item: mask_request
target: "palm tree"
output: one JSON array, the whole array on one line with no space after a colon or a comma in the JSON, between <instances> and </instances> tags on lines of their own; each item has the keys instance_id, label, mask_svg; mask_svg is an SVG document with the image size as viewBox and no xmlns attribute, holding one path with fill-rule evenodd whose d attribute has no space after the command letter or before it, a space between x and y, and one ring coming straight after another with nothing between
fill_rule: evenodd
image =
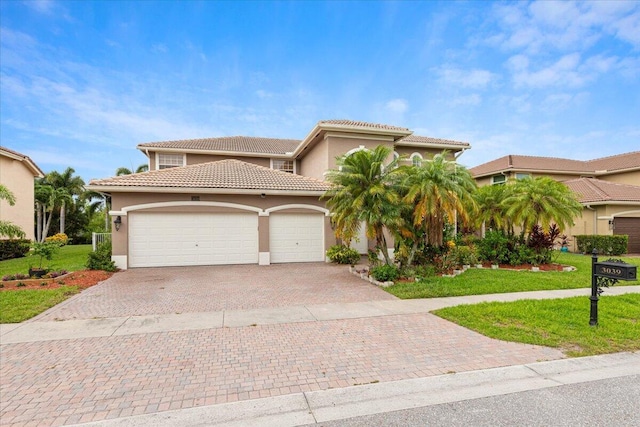
<instances>
[{"instance_id":1,"label":"palm tree","mask_svg":"<svg viewBox=\"0 0 640 427\"><path fill-rule=\"evenodd\" d=\"M15 224L9 221L4 220L0 220L0 237L4 236L10 239L17 238L24 239L26 235L23 229ZM14 206L16 202L16 197L7 187L0 183L0 200L5 200L10 206Z\"/></svg>"},{"instance_id":2,"label":"palm tree","mask_svg":"<svg viewBox=\"0 0 640 427\"><path fill-rule=\"evenodd\" d=\"M533 226L537 224L541 225L544 230L548 230L551 223L556 223L562 231L566 226L574 225L574 218L580 215L583 208L572 191L565 185L548 177L539 177L535 178L526 178L518 181L513 186L512 194L503 201L507 215L523 226L523 233L530 231Z\"/></svg>"},{"instance_id":3,"label":"palm tree","mask_svg":"<svg viewBox=\"0 0 640 427\"><path fill-rule=\"evenodd\" d=\"M116 175L118 176L125 175L129 175L134 173L131 169L124 167L119 167L116 171ZM140 173L149 171L148 170L148 164L141 164L136 168L135 173Z\"/></svg>"},{"instance_id":4,"label":"palm tree","mask_svg":"<svg viewBox=\"0 0 640 427\"><path fill-rule=\"evenodd\" d=\"M340 157L337 161L338 169L329 171L326 179L334 185L321 197L327 199L327 205L333 215L332 220L335 227L336 236L348 242L358 233L362 222L365 224L367 237L375 241L377 249L381 251L387 265L393 262L388 254L385 228L394 233L401 222L400 214L401 202L400 197L394 187L395 178L399 173L396 158L387 164L388 160L391 156L392 149L384 146L378 146L373 151L367 150L360 150L348 155Z\"/></svg>"},{"instance_id":5,"label":"palm tree","mask_svg":"<svg viewBox=\"0 0 640 427\"><path fill-rule=\"evenodd\" d=\"M446 159L446 152L434 156L431 160L424 160L421 165L406 169L406 176L404 182L406 193L404 197L405 202L413 205L413 217L414 225L425 229L426 243L436 246L442 246L445 217L451 223L457 221L468 222L470 211L476 206L472 196L476 189L475 181L466 168Z\"/></svg>"},{"instance_id":6,"label":"palm tree","mask_svg":"<svg viewBox=\"0 0 640 427\"><path fill-rule=\"evenodd\" d=\"M34 195L36 206L36 218L37 223L36 232L36 241L43 242L47 237L52 218L52 213L56 206L64 206L65 203L72 202L72 198L64 188L55 188L51 185L46 183L45 179L36 181Z\"/></svg>"},{"instance_id":7,"label":"palm tree","mask_svg":"<svg viewBox=\"0 0 640 427\"><path fill-rule=\"evenodd\" d=\"M65 207L66 203L70 202L74 196L80 196L84 191L84 187L85 183L80 176L74 176L75 171L72 167L67 167L64 172L60 173L53 171L48 174L44 179L57 190L62 190L66 192L69 197L57 197L56 201L60 203L60 233L65 233Z\"/></svg>"},{"instance_id":8,"label":"palm tree","mask_svg":"<svg viewBox=\"0 0 640 427\"><path fill-rule=\"evenodd\" d=\"M476 218L476 225L480 226L484 223L488 227L495 230L508 231L512 231L512 221L507 217L506 210L503 201L510 196L513 185L507 185L497 184L495 185L488 185L478 188L475 194L475 198L478 208Z\"/></svg>"}]
</instances>

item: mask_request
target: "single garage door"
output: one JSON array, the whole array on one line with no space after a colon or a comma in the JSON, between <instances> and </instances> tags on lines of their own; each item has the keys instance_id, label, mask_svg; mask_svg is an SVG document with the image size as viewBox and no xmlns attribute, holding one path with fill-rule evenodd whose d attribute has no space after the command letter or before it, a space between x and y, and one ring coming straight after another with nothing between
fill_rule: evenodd
<instances>
[{"instance_id":1,"label":"single garage door","mask_svg":"<svg viewBox=\"0 0 640 427\"><path fill-rule=\"evenodd\" d=\"M324 247L324 214L280 214L272 213L269 220L270 260L273 263L304 262L319 262L325 260Z\"/></svg>"},{"instance_id":2,"label":"single garage door","mask_svg":"<svg viewBox=\"0 0 640 427\"><path fill-rule=\"evenodd\" d=\"M623 235L629 235L628 246L628 253L636 254L640 253L640 218L634 218L616 217L614 220L614 234Z\"/></svg>"},{"instance_id":3,"label":"single garage door","mask_svg":"<svg viewBox=\"0 0 640 427\"><path fill-rule=\"evenodd\" d=\"M252 264L258 262L258 215L249 213L230 214L179 213L131 213L129 217L129 267L177 266L234 264Z\"/></svg>"}]
</instances>

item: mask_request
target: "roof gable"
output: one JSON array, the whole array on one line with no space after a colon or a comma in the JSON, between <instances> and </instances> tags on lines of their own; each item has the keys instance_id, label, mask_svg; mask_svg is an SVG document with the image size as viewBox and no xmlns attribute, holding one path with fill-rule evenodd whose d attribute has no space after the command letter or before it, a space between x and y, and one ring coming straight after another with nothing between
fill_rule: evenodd
<instances>
[{"instance_id":1,"label":"roof gable","mask_svg":"<svg viewBox=\"0 0 640 427\"><path fill-rule=\"evenodd\" d=\"M280 155L284 156L294 151L301 140L254 137L244 136L232 136L230 137L204 138L197 139L154 142L139 144L137 148L144 151L149 149L156 150L170 150L215 152L232 153L251 153L267 155Z\"/></svg>"},{"instance_id":2,"label":"roof gable","mask_svg":"<svg viewBox=\"0 0 640 427\"><path fill-rule=\"evenodd\" d=\"M176 189L231 190L253 190L257 193L270 191L323 193L331 186L323 181L308 177L296 175L233 159L218 161L145 172L141 173L94 180L89 183L89 187L94 189L105 188L110 189L104 191L128 191L132 189Z\"/></svg>"},{"instance_id":3,"label":"roof gable","mask_svg":"<svg viewBox=\"0 0 640 427\"><path fill-rule=\"evenodd\" d=\"M25 167L30 170L34 177L43 178L45 174L29 157L16 151L0 146L0 155L20 161L24 163Z\"/></svg>"},{"instance_id":4,"label":"roof gable","mask_svg":"<svg viewBox=\"0 0 640 427\"><path fill-rule=\"evenodd\" d=\"M640 203L640 186L615 183L592 178L581 178L567 181L563 183L579 196L579 201L584 204L600 202L636 202Z\"/></svg>"}]
</instances>

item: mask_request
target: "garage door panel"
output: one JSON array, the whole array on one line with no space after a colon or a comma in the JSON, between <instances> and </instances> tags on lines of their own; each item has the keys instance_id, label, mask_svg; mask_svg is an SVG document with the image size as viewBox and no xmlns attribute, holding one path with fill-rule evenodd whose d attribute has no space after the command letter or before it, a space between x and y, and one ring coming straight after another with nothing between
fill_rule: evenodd
<instances>
[{"instance_id":1,"label":"garage door panel","mask_svg":"<svg viewBox=\"0 0 640 427\"><path fill-rule=\"evenodd\" d=\"M132 213L129 219L129 267L233 264L258 263L258 220L256 214L226 214Z\"/></svg>"},{"instance_id":2,"label":"garage door panel","mask_svg":"<svg viewBox=\"0 0 640 427\"><path fill-rule=\"evenodd\" d=\"M324 261L324 216L321 214L270 214L270 252L271 262L275 263L292 262L313 262Z\"/></svg>"},{"instance_id":3,"label":"garage door panel","mask_svg":"<svg viewBox=\"0 0 640 427\"><path fill-rule=\"evenodd\" d=\"M614 234L625 234L629 236L628 245L628 253L640 253L640 218L628 217L618 217L614 219L615 228L614 226Z\"/></svg>"}]
</instances>

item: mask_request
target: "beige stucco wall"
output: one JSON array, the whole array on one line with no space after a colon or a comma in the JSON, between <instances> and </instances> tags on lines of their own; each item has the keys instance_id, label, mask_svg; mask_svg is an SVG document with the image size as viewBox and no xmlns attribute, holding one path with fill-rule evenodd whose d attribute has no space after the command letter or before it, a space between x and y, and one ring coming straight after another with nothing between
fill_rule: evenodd
<instances>
[{"instance_id":1,"label":"beige stucco wall","mask_svg":"<svg viewBox=\"0 0 640 427\"><path fill-rule=\"evenodd\" d=\"M16 202L14 206L10 206L6 201L0 199L0 219L11 222L20 227L26 234L27 239L34 240L34 174L27 168L23 162L9 158L0 155L0 183L7 187L16 197Z\"/></svg>"},{"instance_id":2,"label":"beige stucco wall","mask_svg":"<svg viewBox=\"0 0 640 427\"><path fill-rule=\"evenodd\" d=\"M312 196L275 196L267 195L263 198L259 195L222 195L200 194L172 194L162 193L158 194L142 193L112 193L112 211L120 211L127 207L152 203L171 202L191 202L191 196L200 196L199 202L215 202L230 203L258 208L262 210L285 205L299 204L315 206L325 208L324 202L320 201L318 197ZM130 215L136 212L157 212L222 213L247 212L247 210L226 207L190 205L186 206L168 206L131 211ZM128 220L126 215L121 215L122 225L119 231L114 230L112 240L113 253L115 257L128 255L127 239L128 235ZM269 225L268 216L260 217L259 218L259 252L269 252ZM329 217L325 217L325 249L334 244L336 240L330 226ZM321 213L312 209L298 208L290 208L277 212L300 213Z\"/></svg>"},{"instance_id":3,"label":"beige stucco wall","mask_svg":"<svg viewBox=\"0 0 640 427\"><path fill-rule=\"evenodd\" d=\"M632 171L630 172L623 172L623 173L600 176L598 178L606 181L630 185L640 186L640 171Z\"/></svg>"},{"instance_id":4,"label":"beige stucco wall","mask_svg":"<svg viewBox=\"0 0 640 427\"><path fill-rule=\"evenodd\" d=\"M596 205L589 208L585 207L580 217L576 218L574 226L564 232L570 237L571 241L570 249L577 252L577 248L574 235L613 235L613 231L609 226L609 220L615 217L640 217L640 204L636 205Z\"/></svg>"},{"instance_id":5,"label":"beige stucco wall","mask_svg":"<svg viewBox=\"0 0 640 427\"><path fill-rule=\"evenodd\" d=\"M324 180L324 172L328 170L328 146L327 142L323 140L309 148L305 155L299 160L299 169L298 174L322 180Z\"/></svg>"}]
</instances>

